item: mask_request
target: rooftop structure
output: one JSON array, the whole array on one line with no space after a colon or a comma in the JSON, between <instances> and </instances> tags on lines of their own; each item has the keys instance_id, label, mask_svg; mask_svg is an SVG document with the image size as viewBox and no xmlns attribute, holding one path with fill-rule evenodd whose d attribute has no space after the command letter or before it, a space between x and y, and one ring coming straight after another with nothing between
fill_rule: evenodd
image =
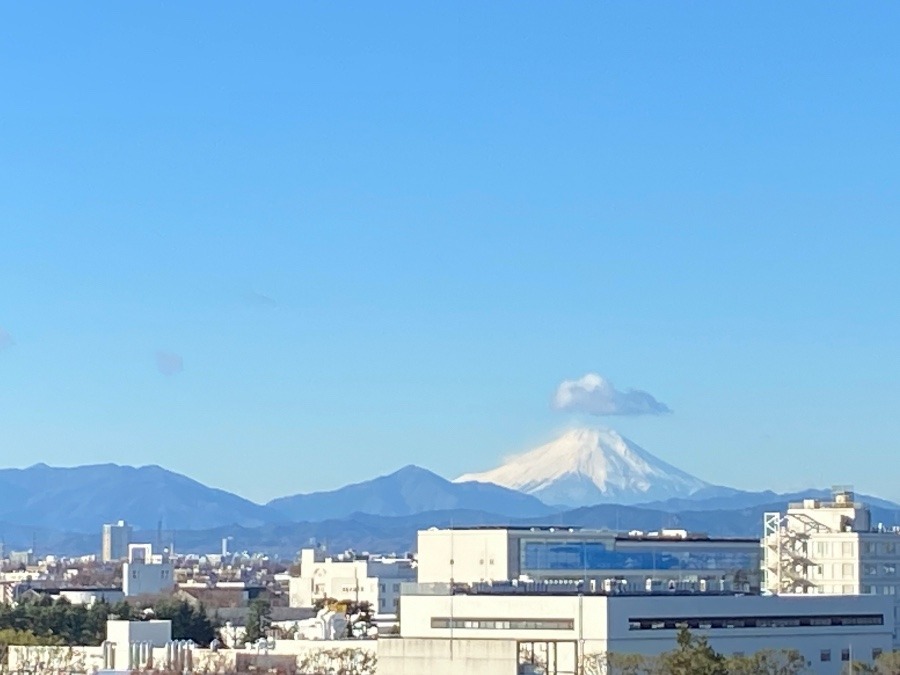
<instances>
[{"instance_id":1,"label":"rooftop structure","mask_svg":"<svg viewBox=\"0 0 900 675\"><path fill-rule=\"evenodd\" d=\"M760 552L758 539L715 538L682 530L664 530L650 533L635 531L627 533L564 527L534 528L493 527L489 528L433 529L418 532L418 581L422 583L455 583L506 582L515 580L552 581L579 580L596 582L616 577L636 588L644 588L648 581L703 584L711 588L725 588L757 593L760 587L759 568Z\"/></svg>"}]
</instances>

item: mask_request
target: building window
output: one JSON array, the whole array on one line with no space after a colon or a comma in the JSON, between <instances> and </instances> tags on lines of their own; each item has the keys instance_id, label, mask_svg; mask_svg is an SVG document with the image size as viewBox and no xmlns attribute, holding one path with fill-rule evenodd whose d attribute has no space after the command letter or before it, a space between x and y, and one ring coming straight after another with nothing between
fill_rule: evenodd
<instances>
[{"instance_id":1,"label":"building window","mask_svg":"<svg viewBox=\"0 0 900 675\"><path fill-rule=\"evenodd\" d=\"M820 651L820 662L827 662L831 661L831 652L828 648Z\"/></svg>"},{"instance_id":2,"label":"building window","mask_svg":"<svg viewBox=\"0 0 900 675\"><path fill-rule=\"evenodd\" d=\"M805 628L809 627L819 629L823 627L842 626L884 625L884 616L880 614L862 614L858 615L787 615L765 616L656 618L629 617L629 630L676 630L684 627L693 630L742 629Z\"/></svg>"},{"instance_id":3,"label":"building window","mask_svg":"<svg viewBox=\"0 0 900 675\"><path fill-rule=\"evenodd\" d=\"M885 552L889 554L894 554L896 551L896 544L894 543L888 543L884 545L885 551Z\"/></svg>"},{"instance_id":4,"label":"building window","mask_svg":"<svg viewBox=\"0 0 900 675\"><path fill-rule=\"evenodd\" d=\"M574 630L574 621L567 619L501 619L479 618L453 618L433 617L431 621L431 628L444 629L452 628L457 629L502 630Z\"/></svg>"},{"instance_id":5,"label":"building window","mask_svg":"<svg viewBox=\"0 0 900 675\"><path fill-rule=\"evenodd\" d=\"M877 545L873 542L868 542L864 544L864 549L865 553L874 554L877 552Z\"/></svg>"},{"instance_id":6,"label":"building window","mask_svg":"<svg viewBox=\"0 0 900 675\"><path fill-rule=\"evenodd\" d=\"M842 542L842 557L850 557L854 555L854 547L852 542Z\"/></svg>"},{"instance_id":7,"label":"building window","mask_svg":"<svg viewBox=\"0 0 900 675\"><path fill-rule=\"evenodd\" d=\"M896 576L896 565L893 563L885 563L882 569L883 575L888 576Z\"/></svg>"},{"instance_id":8,"label":"building window","mask_svg":"<svg viewBox=\"0 0 900 675\"><path fill-rule=\"evenodd\" d=\"M869 585L862 585L861 588L861 594L872 594L873 592L873 587Z\"/></svg>"},{"instance_id":9,"label":"building window","mask_svg":"<svg viewBox=\"0 0 900 675\"><path fill-rule=\"evenodd\" d=\"M848 648L844 648L841 652L841 661L845 662L849 662L850 660L850 649Z\"/></svg>"},{"instance_id":10,"label":"building window","mask_svg":"<svg viewBox=\"0 0 900 675\"><path fill-rule=\"evenodd\" d=\"M851 563L842 563L842 578L846 579L854 577L854 565Z\"/></svg>"},{"instance_id":11,"label":"building window","mask_svg":"<svg viewBox=\"0 0 900 675\"><path fill-rule=\"evenodd\" d=\"M863 574L867 576L873 576L877 575L878 571L877 565L873 564L865 564L863 567Z\"/></svg>"}]
</instances>

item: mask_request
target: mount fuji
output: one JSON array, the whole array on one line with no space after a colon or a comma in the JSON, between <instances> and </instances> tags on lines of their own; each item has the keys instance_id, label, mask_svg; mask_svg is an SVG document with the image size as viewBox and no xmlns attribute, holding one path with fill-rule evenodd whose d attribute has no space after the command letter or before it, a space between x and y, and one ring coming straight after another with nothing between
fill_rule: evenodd
<instances>
[{"instance_id":1,"label":"mount fuji","mask_svg":"<svg viewBox=\"0 0 900 675\"><path fill-rule=\"evenodd\" d=\"M454 481L491 483L530 494L547 504L573 507L588 506L600 503L634 504L717 493L716 487L661 460L612 429L581 428L568 431L555 440L523 454L511 458L501 466L486 472L465 474Z\"/></svg>"}]
</instances>

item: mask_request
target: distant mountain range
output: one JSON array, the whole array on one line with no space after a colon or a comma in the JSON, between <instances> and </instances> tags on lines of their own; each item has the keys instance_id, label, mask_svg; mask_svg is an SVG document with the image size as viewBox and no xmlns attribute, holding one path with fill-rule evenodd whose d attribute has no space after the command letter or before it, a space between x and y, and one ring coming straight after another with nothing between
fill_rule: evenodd
<instances>
[{"instance_id":1,"label":"distant mountain range","mask_svg":"<svg viewBox=\"0 0 900 675\"><path fill-rule=\"evenodd\" d=\"M135 467L106 464L61 468L38 464L25 469L0 469L0 520L20 525L53 528L58 530L80 532L99 532L102 524L124 519L141 529L155 529L161 520L167 528L186 529L203 529L231 523L254 526L284 519L270 509L223 490L211 488L187 477L156 466Z\"/></svg>"},{"instance_id":2,"label":"distant mountain range","mask_svg":"<svg viewBox=\"0 0 900 675\"><path fill-rule=\"evenodd\" d=\"M156 466L131 467L108 464L56 469L40 464L24 469L0 469L0 537L7 549L37 546L40 552L85 553L98 551L101 524L125 519L137 529L136 540L157 542L157 527L162 524L165 544L175 541L177 550L204 551L217 550L222 537L231 536L235 547L290 555L313 541L335 550L408 551L414 544L416 530L433 526L504 525L552 525L623 530L674 527L720 535L759 536L764 511L784 509L788 501L830 497L829 491L815 489L787 494L742 491L709 484L668 464L611 430L574 430L489 472L465 475L452 482L418 466L408 466L393 473L331 491L283 497L262 505ZM900 507L890 501L860 495L873 509L873 520L889 526L900 525Z\"/></svg>"},{"instance_id":3,"label":"distant mountain range","mask_svg":"<svg viewBox=\"0 0 900 675\"><path fill-rule=\"evenodd\" d=\"M343 518L357 512L385 516L405 516L423 512L462 509L525 517L546 515L555 511L536 498L508 488L488 483L466 482L453 483L428 470L413 465L409 465L391 474L331 491L297 495L273 500L267 506L293 521Z\"/></svg>"}]
</instances>

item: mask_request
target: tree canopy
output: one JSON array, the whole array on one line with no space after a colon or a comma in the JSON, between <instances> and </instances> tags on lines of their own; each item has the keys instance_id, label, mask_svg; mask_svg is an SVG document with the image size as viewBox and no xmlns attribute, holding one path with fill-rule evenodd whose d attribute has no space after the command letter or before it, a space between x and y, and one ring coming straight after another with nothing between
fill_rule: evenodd
<instances>
[{"instance_id":1,"label":"tree canopy","mask_svg":"<svg viewBox=\"0 0 900 675\"><path fill-rule=\"evenodd\" d=\"M108 619L139 620L146 618L171 619L173 639L192 640L199 645L208 645L216 635L217 627L202 608L194 608L188 602L171 598L160 598L153 602L133 605L125 601L115 603L97 602L91 606L73 605L64 598L53 601L47 595L32 601L23 601L13 606L0 604L0 635L13 639L28 640L32 638L41 642L7 642L14 644L100 645L106 636L106 623Z\"/></svg>"}]
</instances>

